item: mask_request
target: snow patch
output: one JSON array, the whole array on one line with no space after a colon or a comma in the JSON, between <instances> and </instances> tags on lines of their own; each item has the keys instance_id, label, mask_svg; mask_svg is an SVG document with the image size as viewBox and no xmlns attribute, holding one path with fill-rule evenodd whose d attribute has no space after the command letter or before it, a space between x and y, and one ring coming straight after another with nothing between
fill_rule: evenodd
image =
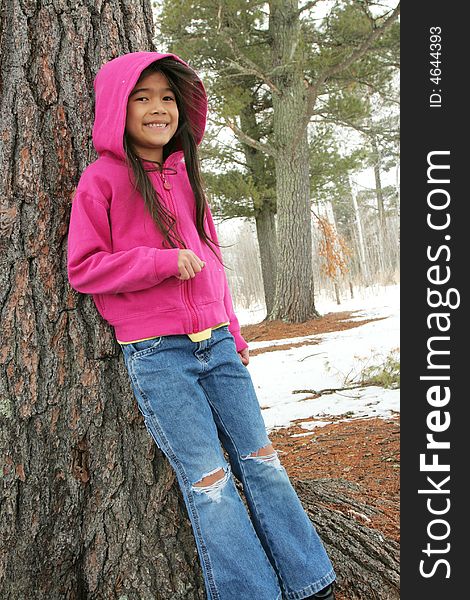
<instances>
[{"instance_id":1,"label":"snow patch","mask_svg":"<svg viewBox=\"0 0 470 600\"><path fill-rule=\"evenodd\" d=\"M250 358L249 369L258 397L267 430L288 426L293 420L319 417L323 425L329 423L328 416L345 416L344 420L355 418L389 417L400 410L400 393L398 389L388 389L372 386L322 395L317 398L311 398L314 393L323 389L345 387L345 382L353 379L365 365L370 366L380 364L394 350L399 349L399 286L390 286L378 289L376 295L367 292L357 293L357 297L340 305L319 302L317 306L321 313L350 310L357 311L356 319L361 320L380 317L384 318L348 330L265 342L249 343L250 350L317 339L319 343L259 354ZM308 427L323 426L317 421L312 424L308 423Z\"/></svg>"}]
</instances>

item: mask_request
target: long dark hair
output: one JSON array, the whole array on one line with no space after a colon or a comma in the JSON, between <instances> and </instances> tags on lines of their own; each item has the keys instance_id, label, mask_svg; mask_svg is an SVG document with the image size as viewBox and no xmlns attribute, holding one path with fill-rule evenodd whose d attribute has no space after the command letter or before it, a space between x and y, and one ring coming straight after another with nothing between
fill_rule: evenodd
<instances>
[{"instance_id":1,"label":"long dark hair","mask_svg":"<svg viewBox=\"0 0 470 600\"><path fill-rule=\"evenodd\" d=\"M196 202L196 228L201 238L221 262L219 257L210 244L221 247L218 243L211 239L204 229L204 224L206 197L201 173L194 125L188 117L188 99L189 97L193 108L205 107L205 99L204 92L198 84L198 79L195 73L183 64L170 57L166 57L153 62L143 70L136 84L148 75L158 72L162 73L167 79L170 87L174 93L179 114L178 127L173 137L163 148L163 162L173 152L177 150L183 150L188 177ZM145 205L157 227L164 237L164 245L175 248L179 247L186 248L186 244L176 231L177 218L164 206L158 193L154 187L139 157L135 152L125 131L123 143L128 166L134 174L135 189L139 191L143 198ZM159 170L157 166L149 171Z\"/></svg>"}]
</instances>

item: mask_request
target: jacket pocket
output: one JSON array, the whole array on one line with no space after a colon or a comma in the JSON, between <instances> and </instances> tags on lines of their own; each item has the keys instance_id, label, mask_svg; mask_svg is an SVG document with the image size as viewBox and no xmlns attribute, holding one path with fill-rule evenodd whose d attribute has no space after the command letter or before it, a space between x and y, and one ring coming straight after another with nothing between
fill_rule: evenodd
<instances>
[{"instance_id":1,"label":"jacket pocket","mask_svg":"<svg viewBox=\"0 0 470 600\"><path fill-rule=\"evenodd\" d=\"M193 291L193 296L198 304L206 304L217 301L223 300L225 288L225 275L223 267L214 256L210 256L210 251L204 258L206 265L196 276L191 282L191 286Z\"/></svg>"}]
</instances>

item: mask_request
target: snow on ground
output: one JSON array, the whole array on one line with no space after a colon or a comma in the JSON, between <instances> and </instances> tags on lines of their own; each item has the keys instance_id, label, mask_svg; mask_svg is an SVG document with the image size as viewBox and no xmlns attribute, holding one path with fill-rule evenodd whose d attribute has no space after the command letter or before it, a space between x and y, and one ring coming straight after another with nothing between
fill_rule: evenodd
<instances>
[{"instance_id":1,"label":"snow on ground","mask_svg":"<svg viewBox=\"0 0 470 600\"><path fill-rule=\"evenodd\" d=\"M250 357L249 369L258 397L267 429L289 425L292 420L315 417L318 421L306 423L304 428L309 429L330 423L329 416L345 414L345 418L389 417L393 411L399 411L399 390L390 390L378 387L367 387L324 395L316 399L305 399L313 392L307 391L343 387L347 378L350 382L365 367L383 364L390 351L399 349L399 285L362 290L355 299L345 301L340 305L327 299L319 298L316 303L317 308L322 314L335 311L359 311L354 317L361 319L385 317L381 320L365 324L352 329L324 334L293 338L270 342L250 342L249 349L319 338L320 343L260 354ZM308 390L299 393L294 390Z\"/></svg>"}]
</instances>

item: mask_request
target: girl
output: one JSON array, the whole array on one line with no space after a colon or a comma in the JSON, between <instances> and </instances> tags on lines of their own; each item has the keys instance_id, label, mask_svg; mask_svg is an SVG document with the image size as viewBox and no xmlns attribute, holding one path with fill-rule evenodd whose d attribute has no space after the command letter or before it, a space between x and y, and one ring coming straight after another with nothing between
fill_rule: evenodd
<instances>
[{"instance_id":1,"label":"girl","mask_svg":"<svg viewBox=\"0 0 470 600\"><path fill-rule=\"evenodd\" d=\"M197 74L177 55L135 51L107 62L95 76L95 117L92 139L99 158L82 173L73 201L68 239L68 277L74 290L92 295L99 312L114 328L140 411L151 435L175 471L192 526L209 600L269 600L314 598L333 599L332 583L336 577L324 548L268 438L251 378L246 367L249 361L248 345L242 337L234 310L211 213L204 194L197 153L206 126L207 94ZM235 487L231 471L244 486L249 515ZM225 460L221 443L229 455L230 463Z\"/></svg>"}]
</instances>

